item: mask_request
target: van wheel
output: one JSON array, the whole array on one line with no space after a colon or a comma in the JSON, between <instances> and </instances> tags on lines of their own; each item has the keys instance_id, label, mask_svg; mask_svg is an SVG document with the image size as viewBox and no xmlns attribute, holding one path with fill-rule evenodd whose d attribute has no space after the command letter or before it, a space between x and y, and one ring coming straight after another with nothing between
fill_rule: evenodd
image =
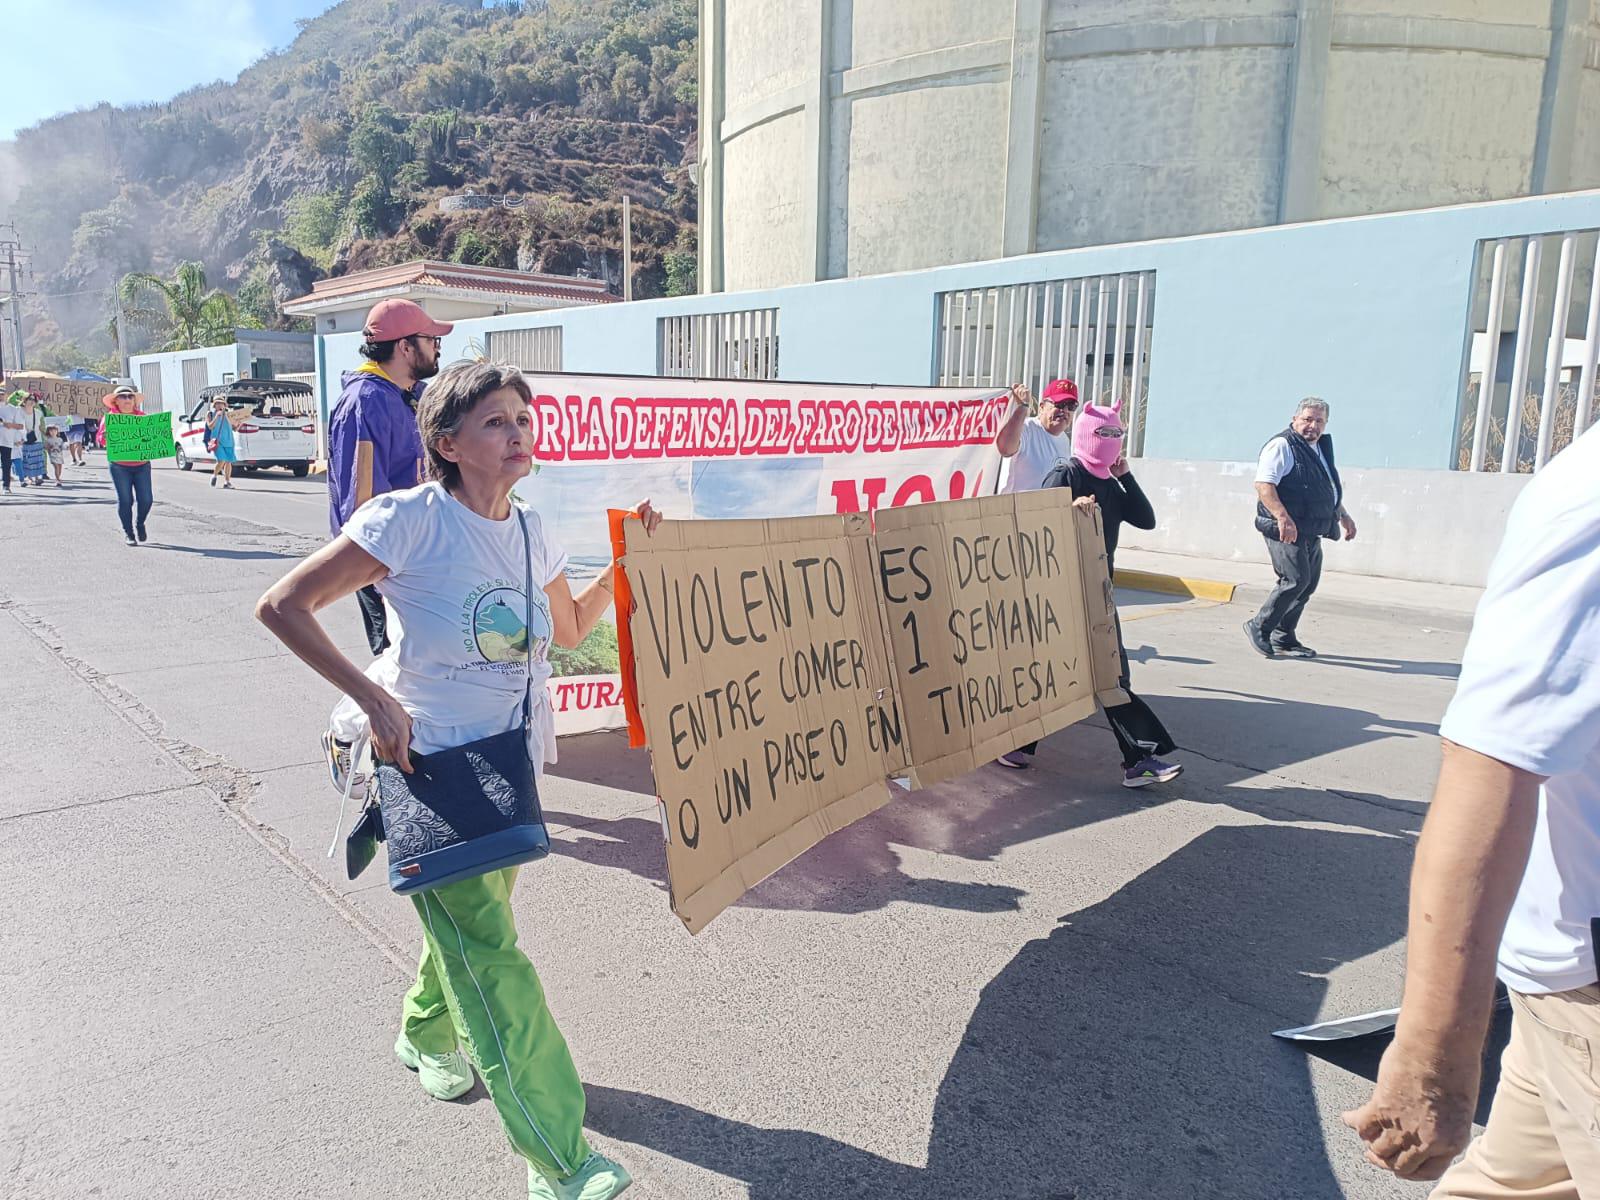
<instances>
[{"instance_id":1,"label":"van wheel","mask_svg":"<svg viewBox=\"0 0 1600 1200\"><path fill-rule=\"evenodd\" d=\"M188 458L181 445L176 448L176 464L181 470L188 471L192 470L194 464Z\"/></svg>"},{"instance_id":2,"label":"van wheel","mask_svg":"<svg viewBox=\"0 0 1600 1200\"><path fill-rule=\"evenodd\" d=\"M306 478L309 474L309 464L294 464L291 468L294 478Z\"/></svg>"}]
</instances>

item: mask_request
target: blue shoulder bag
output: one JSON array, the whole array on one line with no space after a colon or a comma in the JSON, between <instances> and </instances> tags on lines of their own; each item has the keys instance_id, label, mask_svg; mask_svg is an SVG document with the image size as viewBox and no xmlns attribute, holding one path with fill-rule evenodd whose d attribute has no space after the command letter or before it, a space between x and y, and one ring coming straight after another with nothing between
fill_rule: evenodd
<instances>
[{"instance_id":1,"label":"blue shoulder bag","mask_svg":"<svg viewBox=\"0 0 1600 1200\"><path fill-rule=\"evenodd\" d=\"M370 801L347 842L347 869L352 880L371 861L378 839L387 842L390 886L398 894L411 894L543 858L549 853L549 843L526 737L532 718L532 590L531 553L526 519L518 508L524 543L529 667L520 723L506 732L429 754L411 753L409 774L388 761L376 763L377 802ZM357 747L349 773L353 780L361 747Z\"/></svg>"}]
</instances>

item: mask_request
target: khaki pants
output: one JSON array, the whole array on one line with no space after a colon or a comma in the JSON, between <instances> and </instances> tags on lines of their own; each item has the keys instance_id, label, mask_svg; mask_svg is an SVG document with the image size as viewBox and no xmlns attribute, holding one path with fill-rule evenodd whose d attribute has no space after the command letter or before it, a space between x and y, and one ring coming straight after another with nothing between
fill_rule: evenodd
<instances>
[{"instance_id":1,"label":"khaki pants","mask_svg":"<svg viewBox=\"0 0 1600 1200\"><path fill-rule=\"evenodd\" d=\"M1447 1172L1429 1200L1600 1200L1600 1039L1600 987L1590 986L1558 994L1532 995L1511 992L1514 1028L1502 1061L1500 1079L1485 1132L1470 1145L1464 1158Z\"/></svg>"}]
</instances>

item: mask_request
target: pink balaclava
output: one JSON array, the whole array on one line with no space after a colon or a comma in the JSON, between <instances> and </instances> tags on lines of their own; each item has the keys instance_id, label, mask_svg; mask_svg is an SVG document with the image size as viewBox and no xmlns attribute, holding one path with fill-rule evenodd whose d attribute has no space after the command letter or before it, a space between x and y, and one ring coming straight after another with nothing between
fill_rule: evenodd
<instances>
[{"instance_id":1,"label":"pink balaclava","mask_svg":"<svg viewBox=\"0 0 1600 1200\"><path fill-rule=\"evenodd\" d=\"M1090 403L1083 406L1074 423L1072 437L1073 456L1094 476L1104 479L1110 477L1112 464L1121 456L1125 431L1120 415L1120 403L1110 408Z\"/></svg>"}]
</instances>

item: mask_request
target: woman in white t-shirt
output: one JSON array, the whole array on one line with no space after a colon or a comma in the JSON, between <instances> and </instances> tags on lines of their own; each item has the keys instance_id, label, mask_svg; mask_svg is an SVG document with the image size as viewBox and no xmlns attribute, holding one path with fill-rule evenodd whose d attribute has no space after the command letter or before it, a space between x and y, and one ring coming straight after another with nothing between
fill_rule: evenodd
<instances>
[{"instance_id":1,"label":"woman in white t-shirt","mask_svg":"<svg viewBox=\"0 0 1600 1200\"><path fill-rule=\"evenodd\" d=\"M513 367L461 362L443 371L425 392L417 412L431 482L374 498L354 513L337 539L298 565L262 598L256 614L297 656L341 689L366 718L375 755L410 772L409 751L432 753L516 728L531 670L535 707L527 735L536 771L554 759L553 727L545 687L550 643L576 648L613 601L610 569L574 597L564 574L566 554L548 538L536 513L513 511L512 487L531 470L530 388ZM518 947L509 898L517 870L512 868L413 894L426 941L417 980L406 996L396 1054L435 1098L454 1099L473 1086L472 1068L458 1047L458 1033L470 1050L515 1149L529 1163L529 1196L605 1200L622 1192L630 1180L623 1168L591 1150L583 1135L584 1093L567 1046L548 1009L534 968ZM315 617L318 611L374 584L396 616L400 632L390 648L365 673L339 650ZM635 510L652 532L661 519L646 501ZM523 583L530 558L536 591L526 598Z\"/></svg>"}]
</instances>

